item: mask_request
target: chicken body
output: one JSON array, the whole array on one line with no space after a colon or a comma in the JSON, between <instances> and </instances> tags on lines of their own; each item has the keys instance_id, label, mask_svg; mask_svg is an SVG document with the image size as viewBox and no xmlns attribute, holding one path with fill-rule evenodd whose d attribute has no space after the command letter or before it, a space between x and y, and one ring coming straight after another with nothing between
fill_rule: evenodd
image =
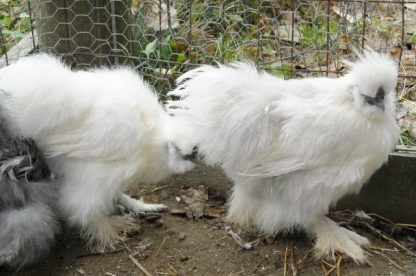
<instances>
[{"instance_id":1,"label":"chicken body","mask_svg":"<svg viewBox=\"0 0 416 276\"><path fill-rule=\"evenodd\" d=\"M42 54L22 59L16 63L0 70L0 111L14 137L22 136L33 139L45 155L48 166L57 177L59 184L58 203L66 219L75 225L80 226L84 237L93 245L101 250L112 246L114 242L121 238L120 233L135 227L131 218L122 216L113 216L117 203L135 205L137 211L161 211L167 207L160 204L147 204L128 198L122 194L131 184L156 182L173 173L181 173L193 168L193 163L183 157L192 153L193 147L181 130L180 123L166 113L158 101L156 93L132 70L125 68L111 69L100 69L89 71L72 71L57 59L47 55Z\"/></svg>"},{"instance_id":2,"label":"chicken body","mask_svg":"<svg viewBox=\"0 0 416 276\"><path fill-rule=\"evenodd\" d=\"M12 139L0 119L0 267L4 266L16 270L26 265L32 264L47 255L59 230L58 216L55 211L56 207L57 191L56 185L50 181L50 173L46 165L33 142L25 139Z\"/></svg>"},{"instance_id":3,"label":"chicken body","mask_svg":"<svg viewBox=\"0 0 416 276\"><path fill-rule=\"evenodd\" d=\"M397 141L399 132L395 119L395 96L394 91L397 80L397 66L389 57L367 50L355 63L350 63L351 69L345 76L336 79L320 78L285 80L274 77L264 72L258 72L254 66L244 63L235 63L230 66L205 66L192 70L180 77L178 88L170 93L181 98L170 102L171 113L186 120L193 133L200 152L209 164L220 165L234 184L229 204L228 219L241 225L254 225L264 233L272 235L298 228L304 229L316 239L315 248L316 255L333 257L335 251L343 252L358 262L364 261L365 255L360 246L367 243L367 239L349 230L342 228L325 216L329 207L346 194L357 193L374 172L386 162Z\"/></svg>"}]
</instances>

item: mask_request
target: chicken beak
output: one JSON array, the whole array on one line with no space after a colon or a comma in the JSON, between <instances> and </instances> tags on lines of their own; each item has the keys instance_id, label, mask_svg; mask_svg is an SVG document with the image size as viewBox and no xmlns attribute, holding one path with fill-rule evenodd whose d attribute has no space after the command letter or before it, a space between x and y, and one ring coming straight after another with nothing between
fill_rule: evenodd
<instances>
[{"instance_id":1,"label":"chicken beak","mask_svg":"<svg viewBox=\"0 0 416 276\"><path fill-rule=\"evenodd\" d=\"M198 153L198 149L195 147L194 146L192 153L187 155L185 155L183 156L184 160L188 160L192 162L196 161Z\"/></svg>"},{"instance_id":2,"label":"chicken beak","mask_svg":"<svg viewBox=\"0 0 416 276\"><path fill-rule=\"evenodd\" d=\"M383 110L384 112L385 108L384 100L385 96L385 92L383 88L381 87L380 87L377 92L375 97L370 97L365 95L361 95L363 96L366 103L370 105L373 105Z\"/></svg>"}]
</instances>

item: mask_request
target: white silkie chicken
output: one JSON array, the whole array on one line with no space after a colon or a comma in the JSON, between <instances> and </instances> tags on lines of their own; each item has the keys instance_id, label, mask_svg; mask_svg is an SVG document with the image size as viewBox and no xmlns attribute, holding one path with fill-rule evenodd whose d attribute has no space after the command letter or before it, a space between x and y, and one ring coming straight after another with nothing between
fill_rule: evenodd
<instances>
[{"instance_id":1,"label":"white silkie chicken","mask_svg":"<svg viewBox=\"0 0 416 276\"><path fill-rule=\"evenodd\" d=\"M170 102L171 113L187 121L200 152L209 164L220 165L234 183L232 194L229 204L228 219L241 225L253 225L266 234L273 234L303 227L315 240L316 257L333 256L335 251L343 252L359 263L366 259L361 246L368 243L368 239L341 227L325 216L329 207L346 194L357 193L370 176L386 162L398 139L399 130L395 120L395 89L398 73L397 64L387 56L368 50L359 55L357 62L347 62L351 68L345 76L336 79L324 78L313 78L284 80L259 71L253 66L245 63L234 63L229 66L205 66L189 71L178 79L178 88L169 94L179 96L179 100Z\"/></svg>"},{"instance_id":2,"label":"white silkie chicken","mask_svg":"<svg viewBox=\"0 0 416 276\"><path fill-rule=\"evenodd\" d=\"M189 159L195 155L190 141L182 131L180 122L168 115L158 101L157 95L142 79L136 72L128 68L106 69L99 69L88 71L72 71L59 60L49 55L41 54L23 59L12 65L0 70L0 115L6 122L13 137L21 137L33 139L45 156L48 166L57 177L56 184L59 188L57 203L65 218L73 224L81 227L83 237L87 239L89 244L101 250L110 247L121 238L120 233L135 227L132 217L114 215L117 203L136 213L165 210L166 206L159 204L146 204L122 194L133 184L156 182L173 173L182 173L193 168L193 164Z\"/></svg>"}]
</instances>

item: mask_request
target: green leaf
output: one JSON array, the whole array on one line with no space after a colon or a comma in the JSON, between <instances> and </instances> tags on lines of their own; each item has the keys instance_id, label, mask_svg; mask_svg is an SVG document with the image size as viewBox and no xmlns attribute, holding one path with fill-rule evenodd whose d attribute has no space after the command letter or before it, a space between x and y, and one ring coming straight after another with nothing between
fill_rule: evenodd
<instances>
[{"instance_id":1,"label":"green leaf","mask_svg":"<svg viewBox=\"0 0 416 276\"><path fill-rule=\"evenodd\" d=\"M6 29L4 29L3 32L4 35L9 36L15 38L22 38L26 35L25 34L19 31L14 31Z\"/></svg>"},{"instance_id":2,"label":"green leaf","mask_svg":"<svg viewBox=\"0 0 416 276\"><path fill-rule=\"evenodd\" d=\"M183 53L180 54L179 53L176 59L177 62L179 63L183 63L186 59L186 55Z\"/></svg>"},{"instance_id":3,"label":"green leaf","mask_svg":"<svg viewBox=\"0 0 416 276\"><path fill-rule=\"evenodd\" d=\"M151 54L155 53L155 52L158 42L157 38L156 40L155 38L152 42L148 43L143 51L144 55L145 53L148 59L149 58Z\"/></svg>"},{"instance_id":4,"label":"green leaf","mask_svg":"<svg viewBox=\"0 0 416 276\"><path fill-rule=\"evenodd\" d=\"M236 14L231 14L233 15L229 15L229 17L232 21L241 22L243 21L243 19L240 15Z\"/></svg>"},{"instance_id":5,"label":"green leaf","mask_svg":"<svg viewBox=\"0 0 416 276\"><path fill-rule=\"evenodd\" d=\"M160 55L161 59L164 60L169 60L170 57L172 52L170 46L171 35L168 35L161 44Z\"/></svg>"}]
</instances>

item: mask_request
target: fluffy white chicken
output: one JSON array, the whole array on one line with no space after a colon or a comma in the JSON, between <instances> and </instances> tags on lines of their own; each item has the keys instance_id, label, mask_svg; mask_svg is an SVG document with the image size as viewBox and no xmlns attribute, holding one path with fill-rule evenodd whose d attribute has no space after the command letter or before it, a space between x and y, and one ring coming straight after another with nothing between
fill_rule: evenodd
<instances>
[{"instance_id":1,"label":"fluffy white chicken","mask_svg":"<svg viewBox=\"0 0 416 276\"><path fill-rule=\"evenodd\" d=\"M209 164L220 165L234 183L232 194L229 204L228 219L241 225L254 225L263 232L271 235L302 227L316 239L315 250L317 257L333 257L335 251L343 252L359 263L366 259L361 246L368 243L367 239L351 231L341 227L325 216L329 207L345 194L357 193L370 176L387 161L389 153L393 150L399 134L395 119L395 88L398 72L396 63L387 56L368 50L359 56L357 61L348 63L351 68L345 76L336 79L324 78L313 78L284 80L259 71L252 65L244 63L234 63L229 66L205 66L189 71L178 79L178 88L170 93L181 98L169 103L172 114L187 121L199 150Z\"/></svg>"},{"instance_id":2,"label":"fluffy white chicken","mask_svg":"<svg viewBox=\"0 0 416 276\"><path fill-rule=\"evenodd\" d=\"M48 166L57 177L58 193L58 204L64 216L73 224L81 227L82 235L95 247L102 250L108 247L121 238L120 232L127 231L135 226L131 217L113 215L117 203L136 213L165 210L166 206L159 204L146 204L122 194L133 184L156 182L173 173L182 173L193 168L194 164L190 160L194 146L182 131L180 122L167 114L158 101L156 93L132 70L127 68L109 69L100 69L89 71L72 71L57 59L48 55L42 54L22 59L16 63L0 70L0 111L14 137L22 136L33 139L44 154Z\"/></svg>"}]
</instances>

